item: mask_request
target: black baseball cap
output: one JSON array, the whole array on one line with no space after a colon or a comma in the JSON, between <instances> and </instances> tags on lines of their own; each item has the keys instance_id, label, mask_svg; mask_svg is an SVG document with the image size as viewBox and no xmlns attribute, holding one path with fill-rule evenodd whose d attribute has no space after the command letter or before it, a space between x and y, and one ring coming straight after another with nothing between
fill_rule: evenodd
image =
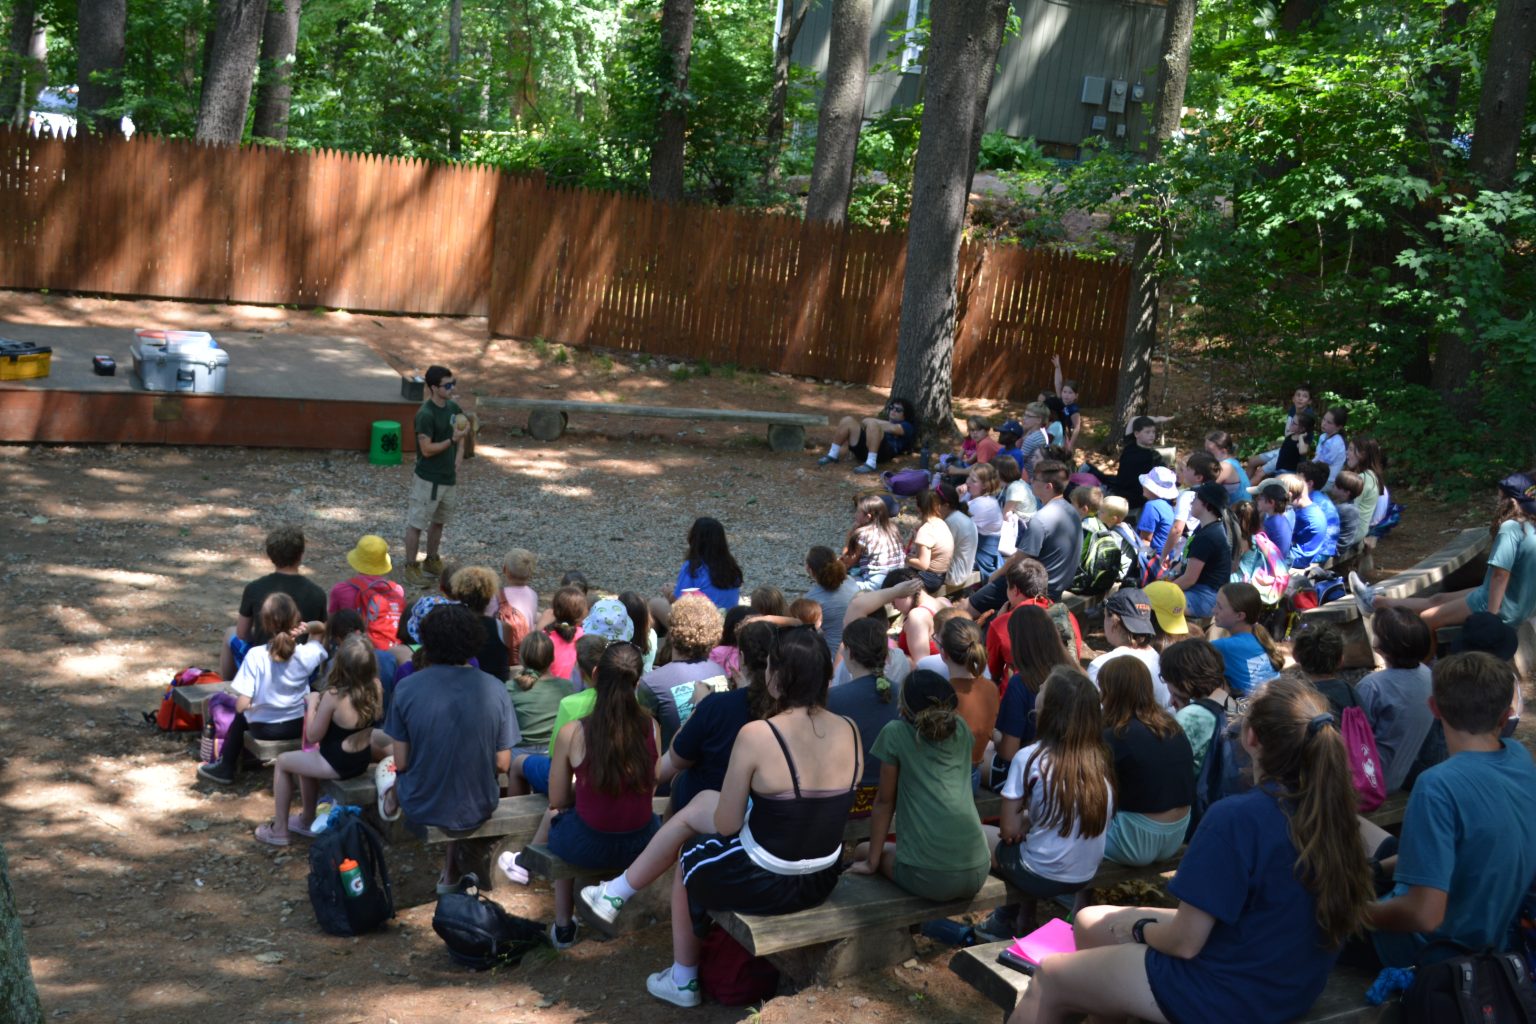
<instances>
[{"instance_id":1,"label":"black baseball cap","mask_svg":"<svg viewBox=\"0 0 1536 1024\"><path fill-rule=\"evenodd\" d=\"M1150 601L1145 592L1138 588L1122 588L1105 601L1106 612L1116 614L1129 631L1137 634L1154 635L1156 631L1152 619L1153 609Z\"/></svg>"}]
</instances>

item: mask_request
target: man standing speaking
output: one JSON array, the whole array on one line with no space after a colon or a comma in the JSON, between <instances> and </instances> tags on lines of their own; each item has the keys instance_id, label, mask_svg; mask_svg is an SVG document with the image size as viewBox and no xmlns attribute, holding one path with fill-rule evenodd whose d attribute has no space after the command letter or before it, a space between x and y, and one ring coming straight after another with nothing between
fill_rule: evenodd
<instances>
[{"instance_id":1,"label":"man standing speaking","mask_svg":"<svg viewBox=\"0 0 1536 1024\"><path fill-rule=\"evenodd\" d=\"M415 416L416 460L408 506L405 539L405 579L413 586L426 587L428 575L435 576L443 569L439 550L443 529L453 509L459 446L469 429L469 419L452 397L457 382L449 368L433 365L425 373L426 398ZM418 564L417 557L421 533L424 529L428 532L425 563Z\"/></svg>"}]
</instances>

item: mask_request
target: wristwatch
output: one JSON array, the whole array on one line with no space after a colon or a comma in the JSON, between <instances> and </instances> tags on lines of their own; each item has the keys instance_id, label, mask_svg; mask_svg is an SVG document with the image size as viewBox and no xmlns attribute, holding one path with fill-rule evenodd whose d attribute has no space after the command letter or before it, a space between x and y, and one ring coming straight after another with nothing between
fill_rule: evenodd
<instances>
[{"instance_id":1,"label":"wristwatch","mask_svg":"<svg viewBox=\"0 0 1536 1024\"><path fill-rule=\"evenodd\" d=\"M1144 933L1144 929L1148 924L1157 923L1158 919L1154 917L1148 917L1137 920L1132 926L1131 933L1133 941L1137 944L1145 945L1146 941Z\"/></svg>"}]
</instances>

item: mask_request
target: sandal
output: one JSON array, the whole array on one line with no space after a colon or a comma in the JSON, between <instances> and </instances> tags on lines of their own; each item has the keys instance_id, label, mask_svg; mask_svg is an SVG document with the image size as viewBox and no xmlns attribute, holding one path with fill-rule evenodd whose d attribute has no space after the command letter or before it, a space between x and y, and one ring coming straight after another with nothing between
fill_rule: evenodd
<instances>
[{"instance_id":1,"label":"sandal","mask_svg":"<svg viewBox=\"0 0 1536 1024\"><path fill-rule=\"evenodd\" d=\"M286 847L290 845L290 838L286 835L278 835L275 831L275 824L268 822L257 827L254 833L256 840L264 844L276 847Z\"/></svg>"},{"instance_id":2,"label":"sandal","mask_svg":"<svg viewBox=\"0 0 1536 1024\"><path fill-rule=\"evenodd\" d=\"M314 838L316 834L313 829L302 825L302 814L291 814L288 818L288 833L307 838Z\"/></svg>"},{"instance_id":3,"label":"sandal","mask_svg":"<svg viewBox=\"0 0 1536 1024\"><path fill-rule=\"evenodd\" d=\"M387 822L397 821L401 816L397 796L392 813L386 810L386 796L396 783L396 772L394 756L390 755L379 762L373 768L377 797L377 810L381 819Z\"/></svg>"}]
</instances>

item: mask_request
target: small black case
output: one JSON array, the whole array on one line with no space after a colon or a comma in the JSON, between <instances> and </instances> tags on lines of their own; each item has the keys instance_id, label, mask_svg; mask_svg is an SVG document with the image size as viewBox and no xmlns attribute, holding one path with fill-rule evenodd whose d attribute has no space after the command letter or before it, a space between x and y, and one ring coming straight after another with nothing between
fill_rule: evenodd
<instances>
[{"instance_id":1,"label":"small black case","mask_svg":"<svg viewBox=\"0 0 1536 1024\"><path fill-rule=\"evenodd\" d=\"M93 357L92 363L93 371L96 375L107 376L114 376L116 367L115 360L109 356L99 355Z\"/></svg>"}]
</instances>

